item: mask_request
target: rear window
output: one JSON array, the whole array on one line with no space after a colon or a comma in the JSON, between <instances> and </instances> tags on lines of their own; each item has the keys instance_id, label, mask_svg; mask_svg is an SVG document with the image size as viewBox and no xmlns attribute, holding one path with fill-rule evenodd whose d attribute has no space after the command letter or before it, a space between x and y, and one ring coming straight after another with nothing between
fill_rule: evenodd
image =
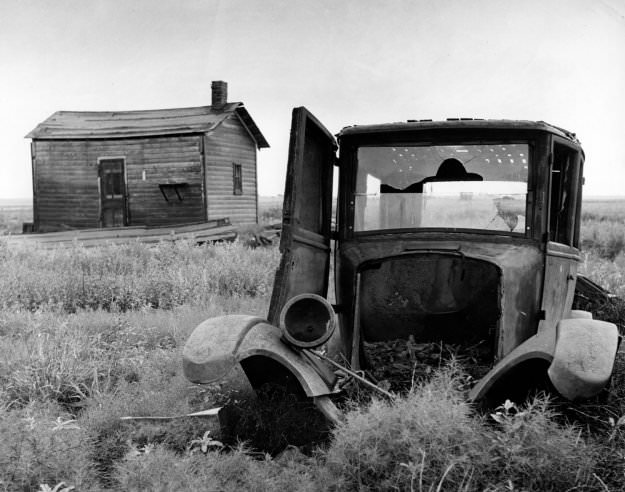
<instances>
[{"instance_id":1,"label":"rear window","mask_svg":"<svg viewBox=\"0 0 625 492\"><path fill-rule=\"evenodd\" d=\"M401 146L359 147L358 156L354 226L355 231L368 231L398 229L442 228L489 230L525 234L529 159L529 145L525 143L499 143L495 144L433 146Z\"/></svg>"}]
</instances>

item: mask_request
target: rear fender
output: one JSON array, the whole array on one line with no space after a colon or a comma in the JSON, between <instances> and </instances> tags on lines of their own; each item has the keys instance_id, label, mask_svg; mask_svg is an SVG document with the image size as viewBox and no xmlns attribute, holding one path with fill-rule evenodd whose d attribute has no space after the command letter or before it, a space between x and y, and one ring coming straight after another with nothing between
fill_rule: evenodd
<instances>
[{"instance_id":1,"label":"rear fender","mask_svg":"<svg viewBox=\"0 0 625 492\"><path fill-rule=\"evenodd\" d=\"M614 324L585 317L561 320L557 326L557 338L553 360L548 370L549 377L559 393L568 399L589 398L599 393L607 384L611 376L619 342L618 328Z\"/></svg>"},{"instance_id":2,"label":"rear fender","mask_svg":"<svg viewBox=\"0 0 625 492\"><path fill-rule=\"evenodd\" d=\"M240 367L240 362L253 357L266 357L284 366L297 380L307 397L319 397L333 393L333 377L328 377L320 367L303 352L290 347L281 341L281 330L260 318L243 315L230 315L210 319L197 326L183 348L183 367L185 376L191 381L197 383L213 383L227 379L231 372Z\"/></svg>"},{"instance_id":3,"label":"rear fender","mask_svg":"<svg viewBox=\"0 0 625 492\"><path fill-rule=\"evenodd\" d=\"M607 384L611 376L619 342L618 328L614 324L592 319L585 313L572 312L573 318L560 320L555 330L540 330L537 334L525 341L500 361L474 386L469 395L470 401L478 401L484 398L497 382L524 363L536 362L546 367L548 377L555 388L561 395L570 400L592 397L601 391Z\"/></svg>"},{"instance_id":4,"label":"rear fender","mask_svg":"<svg viewBox=\"0 0 625 492\"><path fill-rule=\"evenodd\" d=\"M517 347L500 361L474 386L469 394L469 401L478 401L484 398L498 381L523 363L533 360L544 361L544 363L552 363L555 340L553 331L542 331L528 339Z\"/></svg>"}]
</instances>

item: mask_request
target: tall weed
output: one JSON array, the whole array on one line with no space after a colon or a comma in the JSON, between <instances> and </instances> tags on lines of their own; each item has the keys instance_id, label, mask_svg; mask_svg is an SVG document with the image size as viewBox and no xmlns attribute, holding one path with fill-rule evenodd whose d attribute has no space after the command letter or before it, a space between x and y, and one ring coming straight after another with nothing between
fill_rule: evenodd
<instances>
[{"instance_id":1,"label":"tall weed","mask_svg":"<svg viewBox=\"0 0 625 492\"><path fill-rule=\"evenodd\" d=\"M93 312L83 311L73 314L47 311L29 312L0 311L0 403L12 407L20 407L34 401L56 401L70 411L77 412L83 407L87 398L115 391L120 382L134 382L144 377L150 366L149 361L157 355L164 359L172 358L172 364L179 365L180 360L179 349L195 326L209 317L236 312L243 312L263 316L266 309L266 298L226 297L214 295L201 307L179 307L169 311L149 309L127 313Z\"/></svg>"}]
</instances>

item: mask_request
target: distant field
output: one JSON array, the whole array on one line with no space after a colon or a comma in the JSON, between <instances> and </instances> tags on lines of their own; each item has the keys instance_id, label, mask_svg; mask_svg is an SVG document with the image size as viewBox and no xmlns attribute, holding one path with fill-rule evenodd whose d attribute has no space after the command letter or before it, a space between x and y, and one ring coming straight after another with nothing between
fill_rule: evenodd
<instances>
[{"instance_id":1,"label":"distant field","mask_svg":"<svg viewBox=\"0 0 625 492\"><path fill-rule=\"evenodd\" d=\"M625 197L623 198L606 199L594 198L590 198L583 201L582 208L582 219L613 220L619 221L625 224Z\"/></svg>"},{"instance_id":2,"label":"distant field","mask_svg":"<svg viewBox=\"0 0 625 492\"><path fill-rule=\"evenodd\" d=\"M0 208L7 207L32 207L32 198L0 198Z\"/></svg>"},{"instance_id":3,"label":"distant field","mask_svg":"<svg viewBox=\"0 0 625 492\"><path fill-rule=\"evenodd\" d=\"M22 224L25 222L32 222L32 203L28 204L21 203L9 204L4 200L0 202L0 235L13 234L18 234L22 232Z\"/></svg>"}]
</instances>

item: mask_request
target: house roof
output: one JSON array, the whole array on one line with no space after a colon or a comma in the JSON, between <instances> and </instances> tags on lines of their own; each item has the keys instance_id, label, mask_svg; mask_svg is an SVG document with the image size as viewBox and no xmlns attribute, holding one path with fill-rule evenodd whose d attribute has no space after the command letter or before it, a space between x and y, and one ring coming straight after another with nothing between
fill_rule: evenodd
<instances>
[{"instance_id":1,"label":"house roof","mask_svg":"<svg viewBox=\"0 0 625 492\"><path fill-rule=\"evenodd\" d=\"M234 113L250 133L259 149L270 146L241 102L227 103L221 110L209 106L155 110L100 112L72 111L57 111L27 134L25 138L40 139L104 139L155 136L195 133L210 133Z\"/></svg>"}]
</instances>

